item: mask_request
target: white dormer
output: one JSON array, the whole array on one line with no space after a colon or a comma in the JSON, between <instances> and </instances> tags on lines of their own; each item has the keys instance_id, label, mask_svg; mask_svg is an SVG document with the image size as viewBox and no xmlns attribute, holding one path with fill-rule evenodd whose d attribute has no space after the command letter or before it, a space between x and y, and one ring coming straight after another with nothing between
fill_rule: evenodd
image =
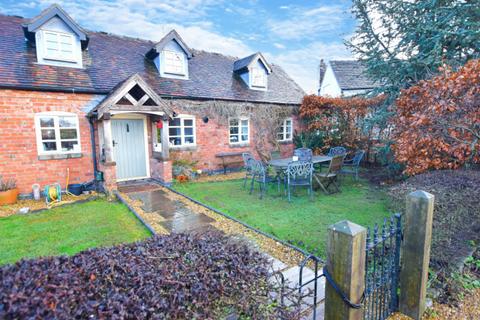
<instances>
[{"instance_id":1,"label":"white dormer","mask_svg":"<svg viewBox=\"0 0 480 320\"><path fill-rule=\"evenodd\" d=\"M38 64L44 64L58 66L82 68L82 49L85 49L88 43L88 38L85 32L57 5L53 5L45 10L39 15L23 26L25 35L28 40L36 42L35 43Z\"/></svg>"},{"instance_id":2,"label":"white dormer","mask_svg":"<svg viewBox=\"0 0 480 320\"><path fill-rule=\"evenodd\" d=\"M238 74L243 81L250 89L255 90L261 90L266 91L268 88L268 75L272 72L271 68L263 56L260 52L259 52L252 55L242 59L235 61L234 66L234 72Z\"/></svg>"},{"instance_id":3,"label":"white dormer","mask_svg":"<svg viewBox=\"0 0 480 320\"><path fill-rule=\"evenodd\" d=\"M188 60L192 57L192 53L175 30L172 30L147 53L147 57L152 58L161 77L180 79L189 79L188 66Z\"/></svg>"}]
</instances>

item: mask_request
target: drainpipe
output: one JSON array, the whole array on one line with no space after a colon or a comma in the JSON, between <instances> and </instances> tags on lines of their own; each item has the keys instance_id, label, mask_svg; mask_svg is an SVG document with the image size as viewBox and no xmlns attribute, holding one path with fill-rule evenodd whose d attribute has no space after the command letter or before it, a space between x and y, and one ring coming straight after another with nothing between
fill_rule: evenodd
<instances>
[{"instance_id":1,"label":"drainpipe","mask_svg":"<svg viewBox=\"0 0 480 320\"><path fill-rule=\"evenodd\" d=\"M95 185L95 190L98 191L98 182L97 178L98 174L98 170L96 152L95 136L94 123L94 118L97 114L93 114L89 116L90 132L91 143L92 149L92 157L94 173L94 177L93 181Z\"/></svg>"}]
</instances>

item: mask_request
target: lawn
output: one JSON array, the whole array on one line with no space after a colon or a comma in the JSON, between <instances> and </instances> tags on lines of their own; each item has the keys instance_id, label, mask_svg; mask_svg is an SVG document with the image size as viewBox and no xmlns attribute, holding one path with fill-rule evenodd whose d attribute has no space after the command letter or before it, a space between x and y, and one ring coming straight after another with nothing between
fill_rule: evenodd
<instances>
[{"instance_id":1,"label":"lawn","mask_svg":"<svg viewBox=\"0 0 480 320\"><path fill-rule=\"evenodd\" d=\"M387 196L382 190L374 189L364 179L356 183L348 177L342 180L341 193L326 195L317 190L314 194L314 198L311 202L305 190L299 190L290 203L284 197L283 192L277 193L276 187L271 187L266 198L259 200L257 188L252 196L243 188L242 181L234 180L218 182L178 183L174 184L175 189L195 199L211 206L254 227L323 257L325 257L327 226L346 219L364 226L372 226L376 223L381 223L385 217L389 217Z\"/></svg>"},{"instance_id":2,"label":"lawn","mask_svg":"<svg viewBox=\"0 0 480 320\"><path fill-rule=\"evenodd\" d=\"M42 256L63 255L71 255L88 248L104 246L110 246L121 243L137 241L149 237L150 233L123 204L98 199L93 201L62 206L40 212L23 215L15 215L0 219L0 264L12 263L22 258L29 258Z\"/></svg>"}]
</instances>

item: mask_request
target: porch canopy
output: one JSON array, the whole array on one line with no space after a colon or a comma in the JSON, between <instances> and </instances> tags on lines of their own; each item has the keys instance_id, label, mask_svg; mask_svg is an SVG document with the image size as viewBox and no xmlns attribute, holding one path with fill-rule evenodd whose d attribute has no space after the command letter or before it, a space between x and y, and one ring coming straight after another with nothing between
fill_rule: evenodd
<instances>
[{"instance_id":1,"label":"porch canopy","mask_svg":"<svg viewBox=\"0 0 480 320\"><path fill-rule=\"evenodd\" d=\"M168 141L164 141L168 136L168 132L163 132L168 130L168 120L172 113L173 113L169 104L162 100L157 94L138 73L133 75L121 82L93 109L89 113L89 117L94 117L103 124L104 149L105 155L105 162L109 163L113 163L113 144L111 128L111 116L115 114L126 113L136 113L151 114L157 116L158 121L163 121L162 132L162 158L169 159Z\"/></svg>"}]
</instances>

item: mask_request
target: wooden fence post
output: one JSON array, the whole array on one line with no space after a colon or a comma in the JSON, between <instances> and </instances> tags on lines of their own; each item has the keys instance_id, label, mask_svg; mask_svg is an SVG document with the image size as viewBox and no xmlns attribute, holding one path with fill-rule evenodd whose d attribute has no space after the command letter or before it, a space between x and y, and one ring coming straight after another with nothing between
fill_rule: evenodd
<instances>
[{"instance_id":1,"label":"wooden fence post","mask_svg":"<svg viewBox=\"0 0 480 320\"><path fill-rule=\"evenodd\" d=\"M365 282L366 236L367 230L363 227L346 220L337 223L329 227L328 231L327 254L326 266L329 273L337 285L351 302L356 303L360 303L365 289ZM354 309L346 305L346 304L332 286L327 282L325 300L325 320L358 320L363 319L364 309Z\"/></svg>"},{"instance_id":2,"label":"wooden fence post","mask_svg":"<svg viewBox=\"0 0 480 320\"><path fill-rule=\"evenodd\" d=\"M415 319L421 319L425 310L428 273L432 232L432 226L434 203L434 196L424 191L416 191L411 193L407 196L404 229L404 237L401 248L402 266L400 276L400 300L399 308L400 312Z\"/></svg>"}]
</instances>

